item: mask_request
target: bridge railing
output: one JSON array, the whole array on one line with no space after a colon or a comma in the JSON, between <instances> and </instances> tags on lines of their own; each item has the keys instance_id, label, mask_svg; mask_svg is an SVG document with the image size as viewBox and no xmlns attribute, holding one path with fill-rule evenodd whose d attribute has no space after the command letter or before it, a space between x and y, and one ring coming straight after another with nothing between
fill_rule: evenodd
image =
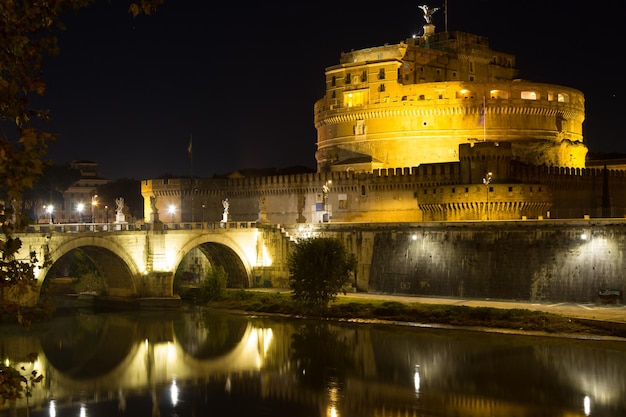
<instances>
[{"instance_id":1,"label":"bridge railing","mask_svg":"<svg viewBox=\"0 0 626 417\"><path fill-rule=\"evenodd\" d=\"M25 233L48 233L52 232L63 233L102 232L133 231L141 231L156 230L155 226L150 223L62 223L60 224L35 224L27 226ZM165 223L157 230L208 230L231 229L248 229L257 227L257 222L239 221L233 221L229 222L185 222Z\"/></svg>"}]
</instances>

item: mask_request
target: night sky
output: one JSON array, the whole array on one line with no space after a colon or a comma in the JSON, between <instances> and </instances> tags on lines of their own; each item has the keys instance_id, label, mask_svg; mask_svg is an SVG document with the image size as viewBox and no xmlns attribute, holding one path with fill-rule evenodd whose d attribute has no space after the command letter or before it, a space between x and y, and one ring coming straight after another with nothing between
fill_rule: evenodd
<instances>
[{"instance_id":1,"label":"night sky","mask_svg":"<svg viewBox=\"0 0 626 417\"><path fill-rule=\"evenodd\" d=\"M324 95L324 69L338 63L341 52L382 45L394 44L421 33L424 23L419 4L442 8L444 0L379 2L312 1L214 2L195 0L167 0L154 15L131 18L126 0L105 1L64 17L68 29L59 35L60 56L45 60L44 79L49 85L42 106L51 109L53 120L43 127L60 135L50 149L50 157L59 165L76 159L97 161L103 178L149 179L164 175L207 177L247 168L284 168L303 165L315 169L316 132L313 125L313 104ZM516 55L521 78L577 88L586 95L585 141L591 152L626 152L625 85L621 54L625 5L619 0L578 3L567 1L448 0L448 28L489 37L491 48ZM440 9L433 18L438 31L444 31L444 13ZM193 164L186 151L193 136Z\"/></svg>"}]
</instances>

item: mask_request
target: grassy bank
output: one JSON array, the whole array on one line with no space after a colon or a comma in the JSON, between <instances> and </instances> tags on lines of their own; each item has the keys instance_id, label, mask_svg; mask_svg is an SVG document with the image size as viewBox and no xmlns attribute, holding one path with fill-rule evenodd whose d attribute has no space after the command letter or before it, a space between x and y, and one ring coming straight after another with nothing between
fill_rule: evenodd
<instances>
[{"instance_id":1,"label":"grassy bank","mask_svg":"<svg viewBox=\"0 0 626 417\"><path fill-rule=\"evenodd\" d=\"M423 325L442 325L464 327L481 327L519 331L540 332L555 334L567 334L626 337L626 331L603 323L571 318L544 312L521 309L501 309L490 307L474 307L436 304L408 303L367 299L359 299L339 298L324 311L312 311L294 302L288 292L280 293L259 292L242 290L228 290L222 299L209 302L208 307L258 313L279 314L317 318L365 321L375 321L379 320L422 324Z\"/></svg>"}]
</instances>

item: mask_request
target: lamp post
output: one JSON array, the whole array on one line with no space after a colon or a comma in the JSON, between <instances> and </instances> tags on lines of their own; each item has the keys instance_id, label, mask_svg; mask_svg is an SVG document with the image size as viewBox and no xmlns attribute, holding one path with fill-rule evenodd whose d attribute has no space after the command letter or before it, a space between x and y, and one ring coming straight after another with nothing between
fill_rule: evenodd
<instances>
[{"instance_id":1,"label":"lamp post","mask_svg":"<svg viewBox=\"0 0 626 417\"><path fill-rule=\"evenodd\" d=\"M104 206L105 212L105 221L108 226L109 220L108 216L109 210L108 205L106 205Z\"/></svg>"},{"instance_id":2,"label":"lamp post","mask_svg":"<svg viewBox=\"0 0 626 417\"><path fill-rule=\"evenodd\" d=\"M329 181L326 181L322 188L324 202L323 200L324 208L324 215L326 218L322 220L329 223L330 217L328 209L328 196L330 189L331 184L332 186L332 180L327 180Z\"/></svg>"},{"instance_id":3,"label":"lamp post","mask_svg":"<svg viewBox=\"0 0 626 417\"><path fill-rule=\"evenodd\" d=\"M83 203L79 203L76 208L78 215L78 219L77 223L81 223L82 221L82 216L84 209L84 205Z\"/></svg>"},{"instance_id":4,"label":"lamp post","mask_svg":"<svg viewBox=\"0 0 626 417\"><path fill-rule=\"evenodd\" d=\"M93 195L91 199L91 222L92 224L95 223L95 207L96 207L98 203L97 201L98 195L96 194L97 195Z\"/></svg>"},{"instance_id":5,"label":"lamp post","mask_svg":"<svg viewBox=\"0 0 626 417\"><path fill-rule=\"evenodd\" d=\"M52 224L53 224L53 216L54 206L52 205L47 205L49 206L44 206L46 212L49 216L49 223Z\"/></svg>"},{"instance_id":6,"label":"lamp post","mask_svg":"<svg viewBox=\"0 0 626 417\"><path fill-rule=\"evenodd\" d=\"M176 207L174 205L170 205L168 209L168 211L171 217L171 223L173 223L173 218L174 214L176 211Z\"/></svg>"},{"instance_id":7,"label":"lamp post","mask_svg":"<svg viewBox=\"0 0 626 417\"><path fill-rule=\"evenodd\" d=\"M486 220L489 220L489 199L490 185L492 181L492 172L488 172L484 178L483 179L483 183L485 184L486 188Z\"/></svg>"}]
</instances>

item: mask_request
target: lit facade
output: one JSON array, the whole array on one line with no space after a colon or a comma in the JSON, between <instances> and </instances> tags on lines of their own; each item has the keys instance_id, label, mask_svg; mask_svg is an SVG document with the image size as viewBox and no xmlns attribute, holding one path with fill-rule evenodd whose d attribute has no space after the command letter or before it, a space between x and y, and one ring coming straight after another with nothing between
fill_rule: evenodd
<instances>
[{"instance_id":1,"label":"lit facade","mask_svg":"<svg viewBox=\"0 0 626 417\"><path fill-rule=\"evenodd\" d=\"M584 96L580 91L567 87L519 80L513 55L491 50L486 37L458 32L434 33L433 25L426 25L426 35L393 45L386 45L342 54L339 64L326 69L326 95L315 104L315 125L318 137L317 168L320 172L349 170L371 172L375 169L418 166L422 164L459 161L458 145L479 141L511 142L513 155L518 159L529 164L584 168L587 149L583 144Z\"/></svg>"},{"instance_id":2,"label":"lit facade","mask_svg":"<svg viewBox=\"0 0 626 417\"><path fill-rule=\"evenodd\" d=\"M144 180L142 184L145 222L219 222L223 217L223 200L229 200L228 221L256 221L280 224L335 222L401 222L603 217L623 217L626 213L626 172L607 165L586 167L587 148L583 141L584 94L570 87L526 81L519 78L513 55L492 50L485 37L459 32L435 33L434 26L427 23L424 36L399 43L343 53L338 64L326 69L326 93L314 106L314 123L317 130L316 172L245 176L238 173L221 178ZM177 207L176 211L168 216L168 207Z\"/></svg>"}]
</instances>

